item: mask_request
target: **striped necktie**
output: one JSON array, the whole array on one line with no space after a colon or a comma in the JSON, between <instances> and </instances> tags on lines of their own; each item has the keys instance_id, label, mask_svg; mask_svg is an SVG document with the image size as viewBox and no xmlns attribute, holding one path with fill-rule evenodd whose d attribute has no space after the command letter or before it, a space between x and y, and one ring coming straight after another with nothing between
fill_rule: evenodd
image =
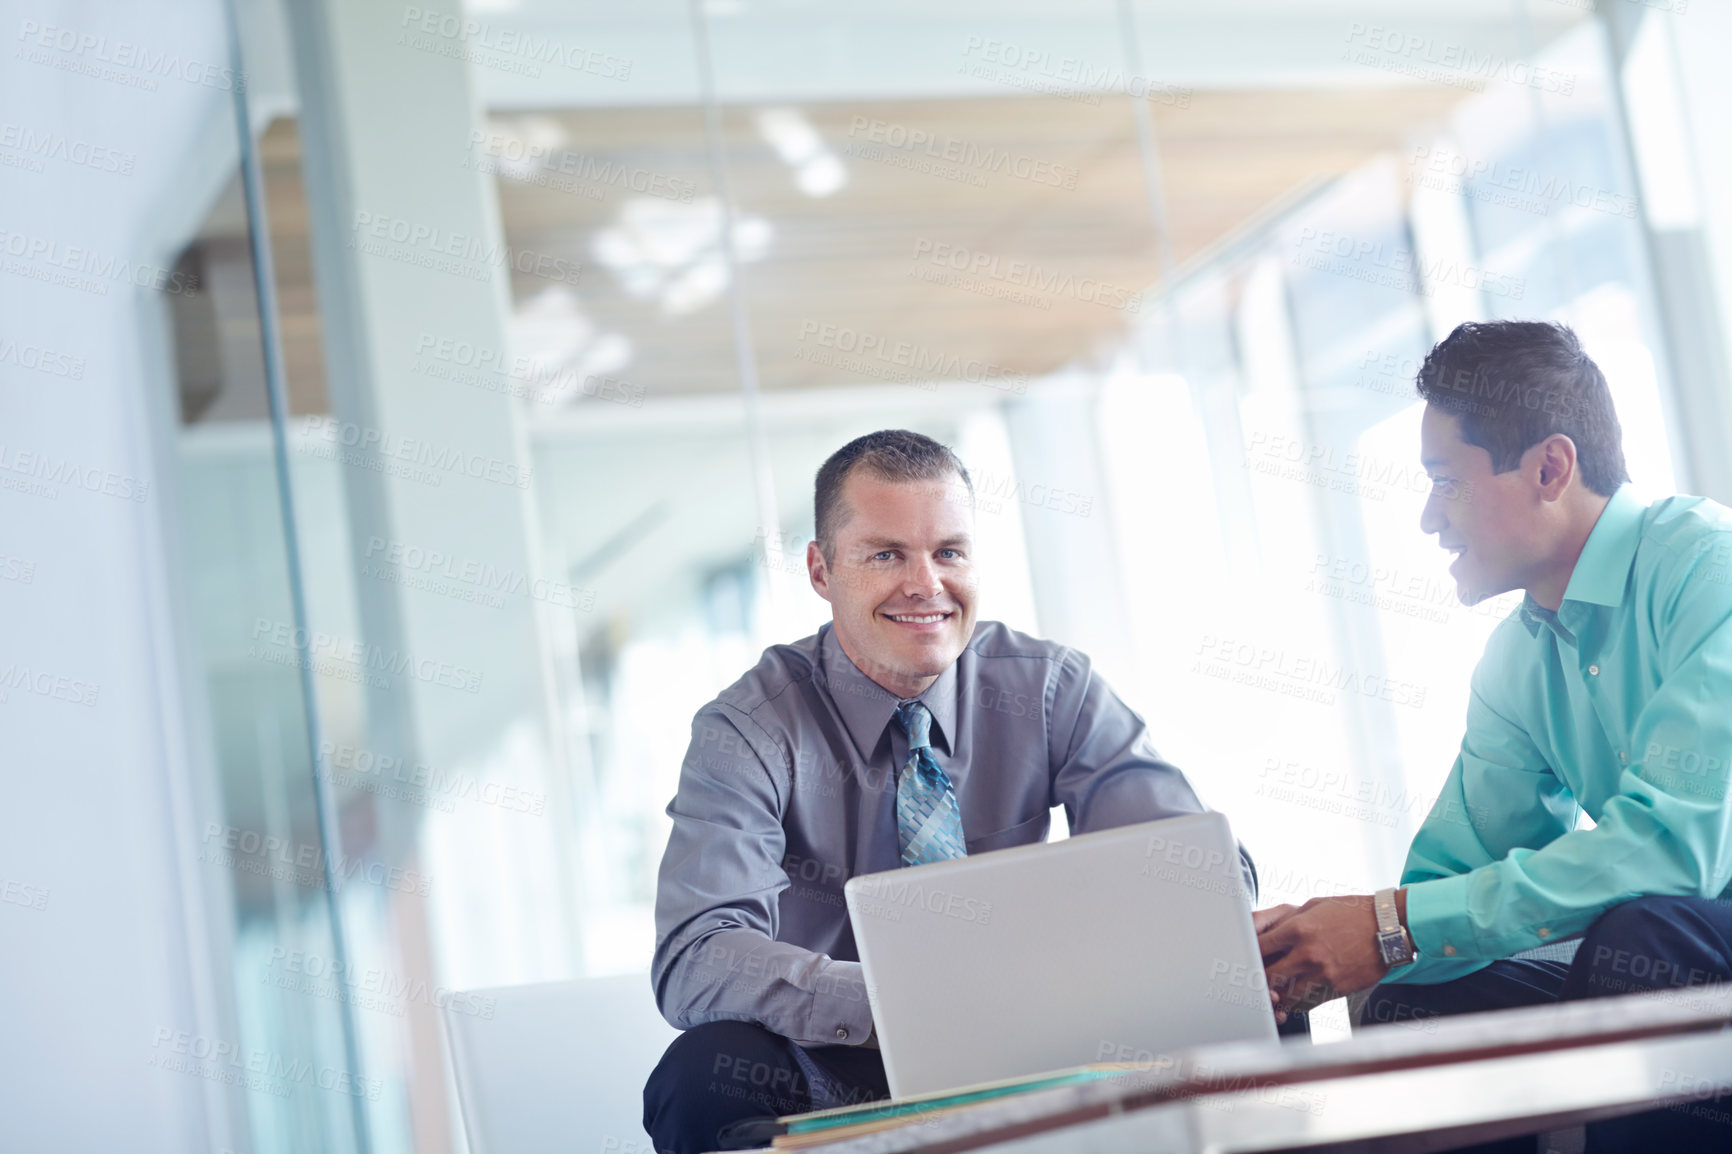
<instances>
[{"instance_id":1,"label":"striped necktie","mask_svg":"<svg viewBox=\"0 0 1732 1154\"><path fill-rule=\"evenodd\" d=\"M959 806L950 780L935 758L929 740L932 717L925 704L915 701L899 705L893 717L909 739L909 755L898 780L897 813L902 865L918 865L967 856Z\"/></svg>"}]
</instances>

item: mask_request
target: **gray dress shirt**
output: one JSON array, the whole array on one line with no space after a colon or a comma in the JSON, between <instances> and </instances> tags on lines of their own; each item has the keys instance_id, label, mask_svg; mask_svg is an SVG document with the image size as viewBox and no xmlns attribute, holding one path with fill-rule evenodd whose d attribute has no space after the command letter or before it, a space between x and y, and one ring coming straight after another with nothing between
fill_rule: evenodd
<instances>
[{"instance_id":1,"label":"gray dress shirt","mask_svg":"<svg viewBox=\"0 0 1732 1154\"><path fill-rule=\"evenodd\" d=\"M828 623L810 638L766 650L757 666L697 713L676 796L667 809L674 822L659 874L652 980L663 1015L679 1029L719 1020L751 1021L804 1045L859 1043L868 1039L872 1021L842 887L854 875L901 868L895 808L897 773L907 757L907 738L891 720L899 699L862 674L842 651ZM1043 841L1051 807L1063 804L1072 832L1081 833L1205 810L1184 775L1155 752L1142 720L1093 671L1086 656L983 620L960 656L919 698L931 710L933 751L955 787L969 854ZM1255 894L1255 874L1241 849L1247 879Z\"/></svg>"}]
</instances>

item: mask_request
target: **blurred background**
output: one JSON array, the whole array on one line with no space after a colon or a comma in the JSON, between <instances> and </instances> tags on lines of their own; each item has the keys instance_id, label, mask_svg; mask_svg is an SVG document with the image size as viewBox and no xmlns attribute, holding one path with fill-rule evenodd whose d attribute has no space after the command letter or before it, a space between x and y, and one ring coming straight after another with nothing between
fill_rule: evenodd
<instances>
[{"instance_id":1,"label":"blurred background","mask_svg":"<svg viewBox=\"0 0 1732 1154\"><path fill-rule=\"evenodd\" d=\"M774 645L829 619L803 572L815 468L848 438L880 427L911 427L955 446L974 474L986 616L1087 651L1258 859L1265 905L1391 884L1459 744L1469 673L1508 601L1463 609L1418 516L1426 494L1412 377L1428 347L1465 319L1550 317L1575 326L1611 381L1637 486L1731 499L1732 202L1710 195L1732 177L1731 8L1683 0L1040 0L980 2L397 0L25 0L7 7L0 101L0 948L8 1149L463 1151L440 1011L489 1013L471 988L638 971L651 957L654 876L692 713Z\"/></svg>"}]
</instances>

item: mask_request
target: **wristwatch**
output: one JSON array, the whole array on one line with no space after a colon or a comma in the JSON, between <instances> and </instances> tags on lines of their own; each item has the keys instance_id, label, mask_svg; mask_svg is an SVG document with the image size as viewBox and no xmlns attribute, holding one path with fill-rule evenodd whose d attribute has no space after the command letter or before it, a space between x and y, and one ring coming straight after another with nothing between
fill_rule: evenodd
<instances>
[{"instance_id":1,"label":"wristwatch","mask_svg":"<svg viewBox=\"0 0 1732 1154\"><path fill-rule=\"evenodd\" d=\"M1391 967L1412 963L1417 953L1411 937L1400 921L1395 896L1396 890L1392 887L1378 891L1373 898L1373 903L1377 929L1377 942L1382 959L1386 965Z\"/></svg>"}]
</instances>

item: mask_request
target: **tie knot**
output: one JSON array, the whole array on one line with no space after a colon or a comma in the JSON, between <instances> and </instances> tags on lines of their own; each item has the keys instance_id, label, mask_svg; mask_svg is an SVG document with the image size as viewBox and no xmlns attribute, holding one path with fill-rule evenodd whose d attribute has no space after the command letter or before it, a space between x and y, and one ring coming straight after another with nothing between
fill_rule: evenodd
<instances>
[{"instance_id":1,"label":"tie knot","mask_svg":"<svg viewBox=\"0 0 1732 1154\"><path fill-rule=\"evenodd\" d=\"M924 703L912 701L900 705L893 716L909 740L909 746L911 751L930 747L930 738L931 715Z\"/></svg>"}]
</instances>

